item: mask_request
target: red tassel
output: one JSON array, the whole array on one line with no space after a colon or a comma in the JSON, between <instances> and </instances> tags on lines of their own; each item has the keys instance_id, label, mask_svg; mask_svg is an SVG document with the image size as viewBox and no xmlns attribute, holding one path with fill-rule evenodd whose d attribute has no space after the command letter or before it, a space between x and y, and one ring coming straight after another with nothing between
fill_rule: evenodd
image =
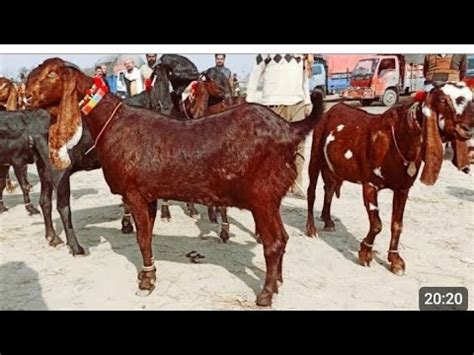
<instances>
[{"instance_id":1,"label":"red tassel","mask_svg":"<svg viewBox=\"0 0 474 355\"><path fill-rule=\"evenodd\" d=\"M422 102L426 99L427 93L426 91L417 91L414 97L414 101L417 102Z\"/></svg>"}]
</instances>

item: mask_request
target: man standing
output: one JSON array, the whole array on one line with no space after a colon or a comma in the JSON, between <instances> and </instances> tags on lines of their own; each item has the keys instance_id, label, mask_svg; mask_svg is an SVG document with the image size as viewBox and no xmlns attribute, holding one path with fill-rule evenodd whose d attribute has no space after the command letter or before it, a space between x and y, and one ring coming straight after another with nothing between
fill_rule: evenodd
<instances>
[{"instance_id":1,"label":"man standing","mask_svg":"<svg viewBox=\"0 0 474 355\"><path fill-rule=\"evenodd\" d=\"M223 73L229 82L231 89L233 88L233 83L232 74L229 68L225 67L225 63L226 55L224 54L215 54L215 68L222 73Z\"/></svg>"},{"instance_id":2,"label":"man standing","mask_svg":"<svg viewBox=\"0 0 474 355\"><path fill-rule=\"evenodd\" d=\"M250 75L247 88L247 102L256 102L267 106L286 120L290 122L303 120L310 113L312 105L310 99L308 74L305 69L306 56L299 54L259 54L256 58L256 62ZM302 172L305 159L305 143L303 140L298 147L295 161L297 172L297 178L290 191L294 196L304 198L305 194L302 186L303 184ZM260 98L257 92L257 87L262 83L262 92Z\"/></svg>"},{"instance_id":3,"label":"man standing","mask_svg":"<svg viewBox=\"0 0 474 355\"><path fill-rule=\"evenodd\" d=\"M140 69L141 76L145 87L145 90L150 90L153 85L152 73L153 73L157 60L157 54L146 54L146 59L147 63L142 65Z\"/></svg>"},{"instance_id":4,"label":"man standing","mask_svg":"<svg viewBox=\"0 0 474 355\"><path fill-rule=\"evenodd\" d=\"M127 96L133 96L138 94L144 91L144 87L141 74L139 69L135 66L135 62L133 58L129 57L124 60L125 73L124 71L125 82L127 87Z\"/></svg>"},{"instance_id":5,"label":"man standing","mask_svg":"<svg viewBox=\"0 0 474 355\"><path fill-rule=\"evenodd\" d=\"M458 82L463 80L467 69L467 59L465 54L430 54L425 56L423 71L427 84L434 82L444 82L451 81Z\"/></svg>"}]
</instances>

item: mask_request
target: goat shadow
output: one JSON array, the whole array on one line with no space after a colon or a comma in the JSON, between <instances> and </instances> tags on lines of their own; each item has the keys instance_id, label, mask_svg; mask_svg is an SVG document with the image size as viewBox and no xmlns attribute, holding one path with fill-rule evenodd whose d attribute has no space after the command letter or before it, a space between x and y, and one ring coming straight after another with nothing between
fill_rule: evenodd
<instances>
[{"instance_id":1,"label":"goat shadow","mask_svg":"<svg viewBox=\"0 0 474 355\"><path fill-rule=\"evenodd\" d=\"M3 200L6 207L10 209L15 207L19 205L24 205L23 195L20 190L19 192L17 191L14 196L4 190L3 195ZM81 189L77 189L71 192L71 200L79 199L80 198L86 195L98 194L98 190L93 188L85 188ZM41 185L39 184L34 186L35 192L29 192L30 199L34 206L40 210L39 203ZM61 233L63 229L61 223L56 224L57 232ZM57 208L56 207L56 194L54 191L53 196L53 209ZM25 211L25 215L29 213ZM71 206L74 203L71 201ZM1 213L0 216L1 216L5 213Z\"/></svg>"},{"instance_id":2,"label":"goat shadow","mask_svg":"<svg viewBox=\"0 0 474 355\"><path fill-rule=\"evenodd\" d=\"M474 202L474 190L462 187L454 186L447 186L446 188L446 192L450 195L463 200L470 202Z\"/></svg>"},{"instance_id":3,"label":"goat shadow","mask_svg":"<svg viewBox=\"0 0 474 355\"><path fill-rule=\"evenodd\" d=\"M318 237L324 242L334 249L341 253L346 259L360 266L358 258L358 253L361 241L365 238L369 230L369 220L367 216L366 220L366 232L358 238L348 231L346 227L339 218L331 214L332 219L335 224L336 232L323 231L324 223L320 216L322 211L314 209L315 222L318 232ZM299 230L303 237L307 237L305 232L306 224L307 209L299 207L284 201L281 208L283 222ZM373 260L390 271L390 265L380 255L377 250L373 250ZM333 199L333 204L336 202Z\"/></svg>"},{"instance_id":4,"label":"goat shadow","mask_svg":"<svg viewBox=\"0 0 474 355\"><path fill-rule=\"evenodd\" d=\"M196 219L194 219L196 225L200 231L199 238L203 239L216 238L220 241L220 236L222 217L217 209L217 215L218 223L213 223L209 221L208 212L208 207L203 205L195 204L195 206L199 213L199 217ZM237 220L231 217L228 212L227 216L229 224L229 238L235 237L235 233L232 232L236 227L242 231L249 234L251 237L255 237L255 232L245 226ZM187 209L184 203L179 203L179 205L187 216ZM215 237L211 236L213 232L218 236ZM250 214L252 212L246 211Z\"/></svg>"},{"instance_id":5,"label":"goat shadow","mask_svg":"<svg viewBox=\"0 0 474 355\"><path fill-rule=\"evenodd\" d=\"M10 262L0 265L0 310L47 310L48 308L43 298L38 273L23 262Z\"/></svg>"},{"instance_id":6,"label":"goat shadow","mask_svg":"<svg viewBox=\"0 0 474 355\"><path fill-rule=\"evenodd\" d=\"M334 232L323 231L324 223L320 217L321 211L316 209L314 211L315 218L315 222L318 232L318 238L340 253L348 260L359 265L358 257L358 253L360 242L354 235L350 233L340 219L332 215L331 215L334 222L336 231ZM306 235L306 227L307 209L294 205L289 200L283 202L280 210L284 224L295 228L300 231L302 238L308 238Z\"/></svg>"},{"instance_id":7,"label":"goat shadow","mask_svg":"<svg viewBox=\"0 0 474 355\"><path fill-rule=\"evenodd\" d=\"M219 238L202 239L197 237L187 237L176 235L165 235L154 232L152 244L155 260L168 261L178 263L192 263L186 254L194 250L206 258L198 260L202 264L212 264L221 266L244 282L257 295L261 291L266 275L265 271L255 266L254 262L256 241L247 241L241 245L230 240L225 244L216 240ZM122 214L122 208L118 205L110 205L73 211L73 223L79 242L89 254L90 248L100 245L102 236L110 244L113 251L127 258L137 268L137 272L141 270L142 258L136 240L136 233L125 235L120 232L120 221ZM208 226L204 229L203 225L211 223L200 218L198 225L202 228L201 233L205 235L212 228ZM116 226L112 227L96 226L100 223L117 221ZM252 273L248 273L247 269L251 269ZM159 219L159 210L156 218ZM61 223L56 219L57 224ZM190 218L190 223L194 220Z\"/></svg>"}]
</instances>

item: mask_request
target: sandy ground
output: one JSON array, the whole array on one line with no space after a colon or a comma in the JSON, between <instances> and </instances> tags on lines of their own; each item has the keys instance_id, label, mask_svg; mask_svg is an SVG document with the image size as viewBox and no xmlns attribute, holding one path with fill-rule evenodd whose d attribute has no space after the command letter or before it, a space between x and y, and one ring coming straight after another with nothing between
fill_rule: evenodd
<instances>
[{"instance_id":1,"label":"sandy ground","mask_svg":"<svg viewBox=\"0 0 474 355\"><path fill-rule=\"evenodd\" d=\"M253 239L254 223L250 212L231 208L229 212L231 227L231 240L225 245L218 238L219 226L209 223L204 206L197 206L203 217L195 221L184 213L184 203L177 202L171 205L172 222L166 223L157 218L154 230L153 246L158 272L157 288L146 298L135 296L137 271L142 262L134 236L120 233L121 199L110 193L101 170L74 174L71 181L73 221L80 243L85 247L88 256L73 258L65 247L50 248L44 238L42 216L29 217L23 206L20 191L3 196L9 211L0 215L0 309L256 309L255 299L263 284L265 266L262 247ZM406 210L400 251L407 264L406 274L400 277L392 274L387 270L386 253L389 243L392 192L383 190L378 197L384 228L375 243L376 258L370 268L360 266L356 261L358 246L368 229L368 221L362 201L360 185L343 184L341 200L334 200L332 212L336 222L336 233L321 232L318 239L307 238L304 234L306 215L306 201L286 197L280 210L290 238L284 260L284 283L274 301L271 309L418 309L418 289L424 286L466 286L469 290L469 309L474 305L474 178L457 171L449 161L445 161L439 180L434 187L427 187L418 182L412 187ZM28 177L35 184L31 199L37 204L40 187L35 168L31 166ZM323 192L321 182L317 188L316 217L321 213ZM186 254L194 250L205 256L199 264L191 263ZM54 211L53 217L57 231L65 238L58 213ZM370 107L371 112L382 112L384 107ZM307 139L306 150L309 158L311 138ZM306 175L305 186L309 183Z\"/></svg>"}]
</instances>

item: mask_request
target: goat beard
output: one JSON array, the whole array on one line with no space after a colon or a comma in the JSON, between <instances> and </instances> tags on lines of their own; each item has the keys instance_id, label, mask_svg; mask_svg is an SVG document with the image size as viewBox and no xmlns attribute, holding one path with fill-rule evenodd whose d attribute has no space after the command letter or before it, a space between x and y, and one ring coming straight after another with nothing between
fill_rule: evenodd
<instances>
[{"instance_id":1,"label":"goat beard","mask_svg":"<svg viewBox=\"0 0 474 355\"><path fill-rule=\"evenodd\" d=\"M427 185L433 185L437 180L440 171L443 158L443 152L442 141L439 133L437 116L434 110L430 109L430 114L425 116L424 129L423 133L424 137L424 146L425 150L424 159L425 163L421 177L421 182Z\"/></svg>"}]
</instances>

